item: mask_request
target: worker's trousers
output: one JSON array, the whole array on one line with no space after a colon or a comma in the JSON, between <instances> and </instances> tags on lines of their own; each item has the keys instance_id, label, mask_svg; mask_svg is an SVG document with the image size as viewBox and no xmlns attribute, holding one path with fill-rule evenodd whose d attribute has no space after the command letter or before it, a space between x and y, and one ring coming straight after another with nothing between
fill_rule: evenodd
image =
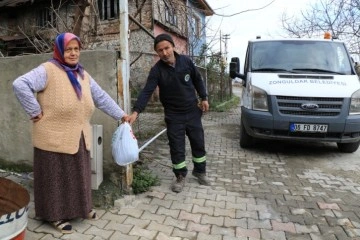
<instances>
[{"instance_id":1,"label":"worker's trousers","mask_svg":"<svg viewBox=\"0 0 360 240\"><path fill-rule=\"evenodd\" d=\"M169 142L170 149L171 159L173 166L173 171L176 176L181 175L186 176L188 170L186 164L186 141L185 136L187 136L190 143L191 150L192 156L192 161L194 165L194 171L200 173L206 173L206 155L204 137L204 132L201 120L202 114L202 110L196 106L193 110L187 113L165 113L165 120L167 128L167 134Z\"/></svg>"}]
</instances>

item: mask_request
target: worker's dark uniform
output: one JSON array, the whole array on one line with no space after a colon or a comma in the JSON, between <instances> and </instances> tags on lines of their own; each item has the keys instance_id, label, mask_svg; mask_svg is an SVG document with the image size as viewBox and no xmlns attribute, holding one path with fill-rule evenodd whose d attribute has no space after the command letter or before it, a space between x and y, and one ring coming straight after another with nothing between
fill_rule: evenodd
<instances>
[{"instance_id":1,"label":"worker's dark uniform","mask_svg":"<svg viewBox=\"0 0 360 240\"><path fill-rule=\"evenodd\" d=\"M192 160L194 164L194 171L200 173L205 173L206 169L206 155L204 139L204 133L201 119L202 115L202 111L198 106L198 96L203 100L207 100L207 93L201 76L191 59L183 55L180 55L174 52L176 59L175 68L160 60L153 66L150 72L145 86L139 96L133 110L139 113L144 110L149 99L158 85L160 100L164 108L171 158L173 166L173 170L176 176L181 175L186 176L187 172L185 157L185 134L187 135L190 143L192 154Z\"/></svg>"}]
</instances>

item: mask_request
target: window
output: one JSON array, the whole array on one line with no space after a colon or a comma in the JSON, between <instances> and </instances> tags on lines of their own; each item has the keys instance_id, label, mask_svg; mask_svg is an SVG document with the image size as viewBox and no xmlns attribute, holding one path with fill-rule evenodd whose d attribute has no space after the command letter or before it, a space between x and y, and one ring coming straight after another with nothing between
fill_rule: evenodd
<instances>
[{"instance_id":1,"label":"window","mask_svg":"<svg viewBox=\"0 0 360 240\"><path fill-rule=\"evenodd\" d=\"M176 26L177 26L178 22L177 24L177 18L176 14L175 9L168 6L165 6L165 21L170 24Z\"/></svg>"},{"instance_id":2,"label":"window","mask_svg":"<svg viewBox=\"0 0 360 240\"><path fill-rule=\"evenodd\" d=\"M36 20L37 22L37 26L44 27L56 27L56 16L54 12L47 8L45 8L40 10L39 10L37 14Z\"/></svg>"},{"instance_id":3,"label":"window","mask_svg":"<svg viewBox=\"0 0 360 240\"><path fill-rule=\"evenodd\" d=\"M193 15L191 21L192 34L197 38L200 38L201 36L201 22L199 18L199 17Z\"/></svg>"},{"instance_id":4,"label":"window","mask_svg":"<svg viewBox=\"0 0 360 240\"><path fill-rule=\"evenodd\" d=\"M109 20L113 19L118 18L119 14L119 0L98 0L98 4L99 14L101 20Z\"/></svg>"}]
</instances>

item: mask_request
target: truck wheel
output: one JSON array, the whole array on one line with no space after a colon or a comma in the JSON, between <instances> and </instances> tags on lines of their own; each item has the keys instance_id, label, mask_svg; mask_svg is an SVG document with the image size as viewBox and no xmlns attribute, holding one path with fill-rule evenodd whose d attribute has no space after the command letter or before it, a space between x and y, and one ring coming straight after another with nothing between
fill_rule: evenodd
<instances>
[{"instance_id":1,"label":"truck wheel","mask_svg":"<svg viewBox=\"0 0 360 240\"><path fill-rule=\"evenodd\" d=\"M253 137L249 135L246 131L245 126L244 128L243 123L241 120L240 133L240 147L243 148L247 148L252 146L254 141Z\"/></svg>"},{"instance_id":2,"label":"truck wheel","mask_svg":"<svg viewBox=\"0 0 360 240\"><path fill-rule=\"evenodd\" d=\"M338 148L341 152L348 153L352 153L356 151L359 147L360 143L360 141L356 142L346 143L337 143Z\"/></svg>"}]
</instances>

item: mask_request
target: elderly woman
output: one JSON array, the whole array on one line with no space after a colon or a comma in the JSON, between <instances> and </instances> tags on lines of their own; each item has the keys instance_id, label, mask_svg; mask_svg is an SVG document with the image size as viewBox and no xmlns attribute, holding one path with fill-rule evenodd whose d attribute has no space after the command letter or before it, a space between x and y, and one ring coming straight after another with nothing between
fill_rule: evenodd
<instances>
[{"instance_id":1,"label":"elderly woman","mask_svg":"<svg viewBox=\"0 0 360 240\"><path fill-rule=\"evenodd\" d=\"M13 83L14 93L22 106L33 122L32 138L34 147L34 191L36 216L50 223L58 230L63 233L71 233L73 230L69 220L76 218L97 219L96 213L92 208L91 185L91 173L90 150L92 135L90 122L95 106L116 120L123 120L127 115L116 103L95 81L84 69L79 62L81 43L79 37L71 33L62 33L55 38L53 58L16 79Z\"/></svg>"}]
</instances>

